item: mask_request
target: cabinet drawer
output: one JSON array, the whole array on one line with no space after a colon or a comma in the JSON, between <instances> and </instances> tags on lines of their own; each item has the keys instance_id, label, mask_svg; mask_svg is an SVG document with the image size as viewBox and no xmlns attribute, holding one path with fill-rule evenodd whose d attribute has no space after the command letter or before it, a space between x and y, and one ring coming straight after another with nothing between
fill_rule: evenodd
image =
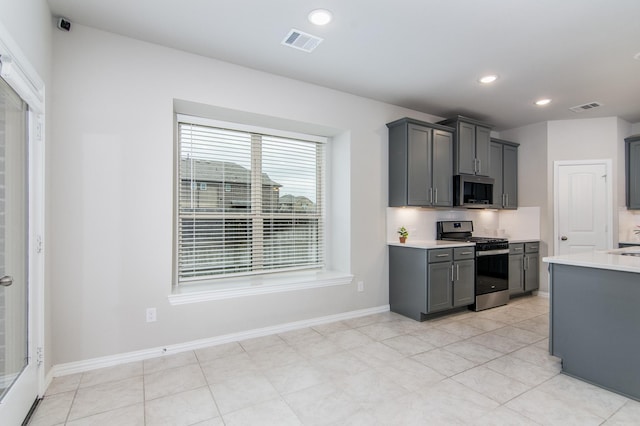
<instances>
[{"instance_id":1,"label":"cabinet drawer","mask_svg":"<svg viewBox=\"0 0 640 426\"><path fill-rule=\"evenodd\" d=\"M539 243L537 242L529 242L525 243L525 252L528 253L538 253L539 251Z\"/></svg>"},{"instance_id":2,"label":"cabinet drawer","mask_svg":"<svg viewBox=\"0 0 640 426\"><path fill-rule=\"evenodd\" d=\"M525 250L524 247L524 243L512 243L514 244L509 244L509 254L523 254Z\"/></svg>"},{"instance_id":3,"label":"cabinet drawer","mask_svg":"<svg viewBox=\"0 0 640 426\"><path fill-rule=\"evenodd\" d=\"M436 249L434 250L428 250L428 262L430 263L447 261L451 261L453 256L453 249Z\"/></svg>"},{"instance_id":4,"label":"cabinet drawer","mask_svg":"<svg viewBox=\"0 0 640 426\"><path fill-rule=\"evenodd\" d=\"M454 248L454 260L459 260L474 259L475 255L475 251L474 247L461 247L457 248Z\"/></svg>"}]
</instances>

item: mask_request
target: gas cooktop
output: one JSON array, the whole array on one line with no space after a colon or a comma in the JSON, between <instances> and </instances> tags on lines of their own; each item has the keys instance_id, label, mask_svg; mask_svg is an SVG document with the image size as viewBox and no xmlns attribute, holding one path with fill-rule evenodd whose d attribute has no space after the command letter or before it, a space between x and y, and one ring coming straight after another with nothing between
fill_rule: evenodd
<instances>
[{"instance_id":1,"label":"gas cooktop","mask_svg":"<svg viewBox=\"0 0 640 426\"><path fill-rule=\"evenodd\" d=\"M492 250L508 248L508 240L504 238L477 236L477 237L472 236L473 224L471 221L441 221L437 223L437 239L442 240L468 242L476 243L476 250Z\"/></svg>"},{"instance_id":2,"label":"gas cooktop","mask_svg":"<svg viewBox=\"0 0 640 426\"><path fill-rule=\"evenodd\" d=\"M470 237L450 238L441 238L444 240L461 241L479 243L501 243L508 242L508 240L503 238L489 237L480 237L468 236Z\"/></svg>"}]
</instances>

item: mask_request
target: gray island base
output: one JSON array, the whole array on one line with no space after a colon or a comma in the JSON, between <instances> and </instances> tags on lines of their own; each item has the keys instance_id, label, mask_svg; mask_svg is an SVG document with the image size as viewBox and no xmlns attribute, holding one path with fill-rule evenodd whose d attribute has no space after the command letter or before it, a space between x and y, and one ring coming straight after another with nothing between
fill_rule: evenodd
<instances>
[{"instance_id":1,"label":"gray island base","mask_svg":"<svg viewBox=\"0 0 640 426\"><path fill-rule=\"evenodd\" d=\"M547 258L550 265L550 353L562 359L562 372L569 375L640 401L640 273L627 270L606 269L554 263L553 258Z\"/></svg>"}]
</instances>

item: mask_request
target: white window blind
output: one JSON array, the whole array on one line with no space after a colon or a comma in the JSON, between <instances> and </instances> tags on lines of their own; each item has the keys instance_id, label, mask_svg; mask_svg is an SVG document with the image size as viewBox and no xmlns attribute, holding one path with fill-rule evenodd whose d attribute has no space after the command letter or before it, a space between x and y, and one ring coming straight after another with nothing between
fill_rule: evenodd
<instances>
[{"instance_id":1,"label":"white window blind","mask_svg":"<svg viewBox=\"0 0 640 426\"><path fill-rule=\"evenodd\" d=\"M324 143L264 134L242 130L232 130L183 121L178 121L179 163L178 167L177 274L179 283L237 275L322 267L324 256Z\"/></svg>"}]
</instances>

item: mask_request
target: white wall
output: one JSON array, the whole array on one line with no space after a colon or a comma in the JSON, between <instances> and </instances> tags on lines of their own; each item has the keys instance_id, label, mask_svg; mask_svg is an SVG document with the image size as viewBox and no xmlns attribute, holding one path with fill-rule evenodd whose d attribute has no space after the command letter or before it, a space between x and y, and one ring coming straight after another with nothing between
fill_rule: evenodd
<instances>
[{"instance_id":1,"label":"white wall","mask_svg":"<svg viewBox=\"0 0 640 426\"><path fill-rule=\"evenodd\" d=\"M631 132L630 133L635 135L636 134L640 134L640 123L634 123L632 126Z\"/></svg>"},{"instance_id":2,"label":"white wall","mask_svg":"<svg viewBox=\"0 0 640 426\"><path fill-rule=\"evenodd\" d=\"M45 84L45 91L49 91L51 84L51 69L52 51L51 36L53 27L50 11L45 0L0 0L0 23L16 44L29 63ZM45 368L48 371L52 364L52 354L51 301L49 288L45 286L44 315ZM45 144L48 145L50 138L49 126L51 117L47 114L45 118ZM51 110L50 98L47 94L45 107L47 111ZM47 196L46 205L50 204L50 200ZM48 239L48 233L45 237L45 246ZM50 229L51 225L48 223L46 228Z\"/></svg>"},{"instance_id":3,"label":"white wall","mask_svg":"<svg viewBox=\"0 0 640 426\"><path fill-rule=\"evenodd\" d=\"M406 116L433 122L438 118L335 91L75 25L70 33L54 33L53 140L51 171L53 199L51 221L56 224L50 244L52 268L49 278L53 288L54 363L58 364L221 335L251 329L388 304L385 216L387 201L387 122ZM334 205L333 228L345 233L346 250L352 273L366 284L361 294L351 285L174 306L166 301L171 288L172 252L173 99L187 101L299 122L337 131L337 147L346 166L332 172L334 184L346 186L350 195L342 205ZM158 322L145 324L145 308L157 307Z\"/></svg>"},{"instance_id":4,"label":"white wall","mask_svg":"<svg viewBox=\"0 0 640 426\"><path fill-rule=\"evenodd\" d=\"M50 11L46 1L40 0L0 0L0 21L20 47L23 52L45 83L49 81L51 69L51 35L53 26Z\"/></svg>"}]
</instances>

